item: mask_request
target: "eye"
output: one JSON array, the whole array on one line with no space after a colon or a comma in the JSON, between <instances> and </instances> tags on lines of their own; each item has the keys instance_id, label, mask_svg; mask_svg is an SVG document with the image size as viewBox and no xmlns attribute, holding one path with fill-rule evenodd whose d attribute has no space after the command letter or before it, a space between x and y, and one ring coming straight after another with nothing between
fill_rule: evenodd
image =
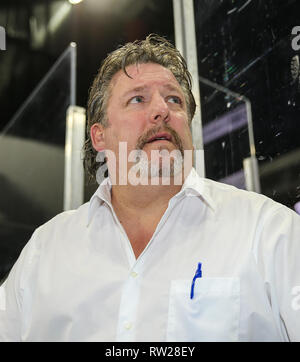
<instances>
[{"instance_id":1,"label":"eye","mask_svg":"<svg viewBox=\"0 0 300 362\"><path fill-rule=\"evenodd\" d=\"M131 98L128 103L134 104L138 103L142 103L144 99L142 96L136 96L132 98Z\"/></svg>"},{"instance_id":2,"label":"eye","mask_svg":"<svg viewBox=\"0 0 300 362\"><path fill-rule=\"evenodd\" d=\"M182 102L182 101L179 97L175 96L172 96L168 97L168 102L178 104L180 104L181 106Z\"/></svg>"}]
</instances>

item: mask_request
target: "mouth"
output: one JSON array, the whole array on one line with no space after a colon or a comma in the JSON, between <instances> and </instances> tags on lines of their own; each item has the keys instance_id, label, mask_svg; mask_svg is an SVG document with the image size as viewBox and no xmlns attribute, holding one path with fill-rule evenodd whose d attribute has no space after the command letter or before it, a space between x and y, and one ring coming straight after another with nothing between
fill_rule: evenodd
<instances>
[{"instance_id":1,"label":"mouth","mask_svg":"<svg viewBox=\"0 0 300 362\"><path fill-rule=\"evenodd\" d=\"M147 142L147 143L151 143L161 141L165 141L172 142L172 136L170 134L166 133L159 133L150 138L149 139Z\"/></svg>"}]
</instances>

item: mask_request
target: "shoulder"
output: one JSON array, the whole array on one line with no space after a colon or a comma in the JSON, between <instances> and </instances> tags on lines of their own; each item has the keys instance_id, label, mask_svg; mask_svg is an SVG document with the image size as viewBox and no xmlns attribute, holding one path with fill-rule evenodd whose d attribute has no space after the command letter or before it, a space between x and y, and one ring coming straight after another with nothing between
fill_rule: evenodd
<instances>
[{"instance_id":1,"label":"shoulder","mask_svg":"<svg viewBox=\"0 0 300 362\"><path fill-rule=\"evenodd\" d=\"M88 218L89 202L80 206L78 209L65 211L58 214L48 221L37 228L34 232L31 238L26 245L27 248L34 249L35 252L40 251L45 248L53 247L55 244L60 243L60 244L68 242L81 235L85 233Z\"/></svg>"},{"instance_id":2,"label":"shoulder","mask_svg":"<svg viewBox=\"0 0 300 362\"><path fill-rule=\"evenodd\" d=\"M254 192L238 189L237 187L214 181L209 179L203 179L204 184L204 188L214 202L215 203L217 212L224 214L226 213L232 217L236 216L237 220L243 216L249 217L249 221L255 219L262 221L273 217L278 214L287 217L295 218L296 220L300 219L296 212L264 195Z\"/></svg>"},{"instance_id":3,"label":"shoulder","mask_svg":"<svg viewBox=\"0 0 300 362\"><path fill-rule=\"evenodd\" d=\"M36 229L29 240L24 247L14 267L18 271L17 273L22 281L27 278L31 271L38 267L40 258L44 256L51 258L52 255L65 248L72 245L77 239L84 235L86 227L88 215L89 203L85 203L76 210L65 211L57 215Z\"/></svg>"},{"instance_id":4,"label":"shoulder","mask_svg":"<svg viewBox=\"0 0 300 362\"><path fill-rule=\"evenodd\" d=\"M60 228L66 228L70 227L79 226L78 227L86 225L88 217L89 201L78 208L79 209L65 211L58 214L44 224L37 228L36 232L40 233L44 231L53 230Z\"/></svg>"},{"instance_id":5,"label":"shoulder","mask_svg":"<svg viewBox=\"0 0 300 362\"><path fill-rule=\"evenodd\" d=\"M293 210L269 198L264 195L253 192L242 190L235 187L210 180L204 179L205 189L215 204L215 215L216 229L220 229L225 236L227 230L230 235L237 235L237 240L241 240L245 245L245 240L251 241L251 248L256 260L262 259L270 259L274 260L274 252L278 256L289 255L299 255L300 216ZM293 250L292 253L288 250Z\"/></svg>"}]
</instances>

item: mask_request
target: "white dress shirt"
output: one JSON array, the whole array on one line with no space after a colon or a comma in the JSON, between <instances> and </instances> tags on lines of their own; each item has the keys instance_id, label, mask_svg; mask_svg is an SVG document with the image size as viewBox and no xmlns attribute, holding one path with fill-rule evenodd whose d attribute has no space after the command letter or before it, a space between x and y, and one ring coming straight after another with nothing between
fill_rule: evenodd
<instances>
[{"instance_id":1,"label":"white dress shirt","mask_svg":"<svg viewBox=\"0 0 300 362\"><path fill-rule=\"evenodd\" d=\"M6 281L0 289L0 340L5 341L225 341L300 341L300 217L293 211L263 196L199 177L193 169L179 192L171 200L151 239L142 254L136 259L127 236L114 211L111 204L109 179L104 180L89 202L75 210L62 213L37 229L23 250ZM202 276L194 277L199 263L201 263ZM194 294L191 299L191 288Z\"/></svg>"}]
</instances>

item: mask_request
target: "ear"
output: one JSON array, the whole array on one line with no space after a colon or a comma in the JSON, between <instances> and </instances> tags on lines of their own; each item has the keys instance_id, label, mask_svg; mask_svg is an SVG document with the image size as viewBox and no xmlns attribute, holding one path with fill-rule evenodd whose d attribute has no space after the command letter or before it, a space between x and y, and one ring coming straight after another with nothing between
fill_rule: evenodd
<instances>
[{"instance_id":1,"label":"ear","mask_svg":"<svg viewBox=\"0 0 300 362\"><path fill-rule=\"evenodd\" d=\"M103 127L100 123L96 123L91 126L90 133L91 139L93 146L96 151L100 152L105 150L104 131L104 129Z\"/></svg>"}]
</instances>

